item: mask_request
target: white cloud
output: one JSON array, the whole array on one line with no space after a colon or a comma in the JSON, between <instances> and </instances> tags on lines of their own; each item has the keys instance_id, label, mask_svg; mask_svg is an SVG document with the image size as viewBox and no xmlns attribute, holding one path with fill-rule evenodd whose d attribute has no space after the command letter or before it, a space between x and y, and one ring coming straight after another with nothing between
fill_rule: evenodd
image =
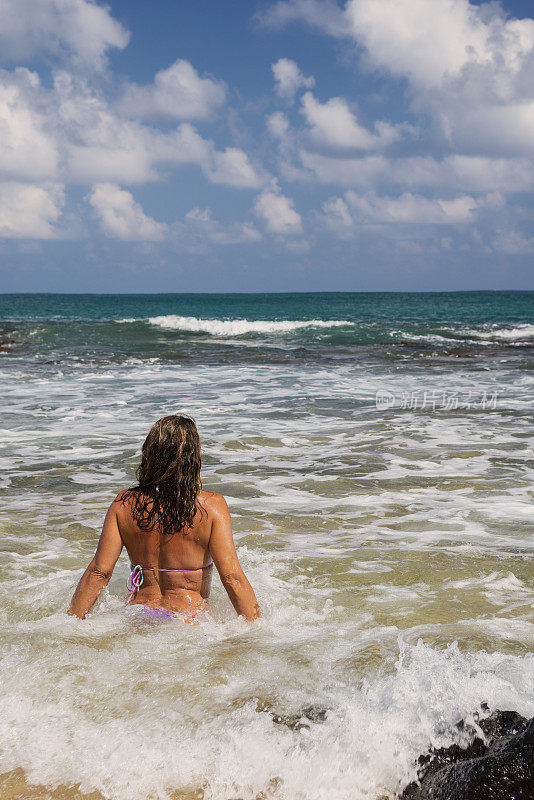
<instances>
[{"instance_id":1,"label":"white cloud","mask_svg":"<svg viewBox=\"0 0 534 800\"><path fill-rule=\"evenodd\" d=\"M215 110L225 102L226 88L223 82L207 77L202 78L191 64L185 60L178 60L168 68L160 71L155 75L153 83L143 86L136 84L128 84L119 103L120 111L132 117L166 117L178 119L209 119Z\"/></svg>"},{"instance_id":2,"label":"white cloud","mask_svg":"<svg viewBox=\"0 0 534 800\"><path fill-rule=\"evenodd\" d=\"M343 197L332 197L322 205L324 223L339 236L350 236L357 225L368 224L457 225L472 222L478 209L497 207L503 202L499 195L488 195L482 198L476 198L466 195L455 197L451 199L431 198L406 192L399 196L377 195L373 192L358 194L349 189Z\"/></svg>"},{"instance_id":3,"label":"white cloud","mask_svg":"<svg viewBox=\"0 0 534 800\"><path fill-rule=\"evenodd\" d=\"M331 198L321 205L326 225L332 230L338 233L343 234L348 232L353 228L354 222L349 210L347 203L341 197Z\"/></svg>"},{"instance_id":4,"label":"white cloud","mask_svg":"<svg viewBox=\"0 0 534 800\"><path fill-rule=\"evenodd\" d=\"M20 68L12 72L0 72L0 134L4 146L0 150L0 176L38 181L55 177L67 181L89 182L141 183L159 179L159 166L198 165L208 181L237 188L259 189L266 179L256 172L243 150L231 147L219 152L211 140L204 139L190 123L183 123L173 130L165 131L137 120L123 118L93 85L64 71L55 73L53 89L44 89L36 73Z\"/></svg>"},{"instance_id":5,"label":"white cloud","mask_svg":"<svg viewBox=\"0 0 534 800\"><path fill-rule=\"evenodd\" d=\"M94 186L88 200L98 214L102 227L107 235L124 240L159 240L164 236L166 229L165 225L146 215L141 207L134 199L131 193L112 183L102 183Z\"/></svg>"},{"instance_id":6,"label":"white cloud","mask_svg":"<svg viewBox=\"0 0 534 800\"><path fill-rule=\"evenodd\" d=\"M453 124L450 130L450 137L456 147L466 152L480 152L522 154L526 155L534 153L534 100L525 102L493 105L472 108L466 103L462 111L455 109Z\"/></svg>"},{"instance_id":7,"label":"white cloud","mask_svg":"<svg viewBox=\"0 0 534 800\"><path fill-rule=\"evenodd\" d=\"M162 165L197 164L209 181L237 188L259 188L262 182L245 153L240 148L229 148L219 152L211 140L204 139L190 123L181 123L176 129L166 132L137 121L125 119L114 113L103 99L86 88L73 84L70 78L65 78L65 86L57 89L62 98L59 111L63 124L63 134L68 136L65 148L69 172L74 179L85 181L112 181L126 183L141 183L158 178L157 166Z\"/></svg>"},{"instance_id":8,"label":"white cloud","mask_svg":"<svg viewBox=\"0 0 534 800\"><path fill-rule=\"evenodd\" d=\"M263 221L269 231L276 234L285 235L294 235L302 233L302 222L300 214L295 210L292 199L285 196L275 189L268 189L261 193L255 202L254 209L257 217Z\"/></svg>"},{"instance_id":9,"label":"white cloud","mask_svg":"<svg viewBox=\"0 0 534 800\"><path fill-rule=\"evenodd\" d=\"M519 231L512 229L499 231L492 243L494 249L501 252L511 255L525 255L534 253L534 237L525 236Z\"/></svg>"},{"instance_id":10,"label":"white cloud","mask_svg":"<svg viewBox=\"0 0 534 800\"><path fill-rule=\"evenodd\" d=\"M500 8L486 4L475 6L467 0L381 0L380 4L372 0L349 0L346 6L346 15L354 37L367 51L369 60L373 65L385 68L398 77L407 77L416 87L426 89L451 84L462 75L468 80L485 78L486 89L505 95L511 87L507 84L521 69L534 44L534 20L506 20Z\"/></svg>"},{"instance_id":11,"label":"white cloud","mask_svg":"<svg viewBox=\"0 0 534 800\"><path fill-rule=\"evenodd\" d=\"M413 110L429 115L443 145L449 145L461 152L491 155L511 155L534 152L534 83L532 79L534 64L534 19L508 19L498 3L471 4L466 0L347 0L343 10L332 3L320 3L315 0L288 0L274 5L264 16L267 21L279 25L298 19L338 38L352 37L363 54L362 62L366 67L407 81Z\"/></svg>"},{"instance_id":12,"label":"white cloud","mask_svg":"<svg viewBox=\"0 0 534 800\"><path fill-rule=\"evenodd\" d=\"M96 184L87 199L98 215L102 228L106 235L126 241L158 241L165 237L169 243L191 252L209 252L209 245L235 245L256 243L262 238L261 234L252 223L235 221L224 223L214 219L210 208L193 207L183 218L168 225L161 223L146 215L139 203L135 201L131 193L112 183Z\"/></svg>"},{"instance_id":13,"label":"white cloud","mask_svg":"<svg viewBox=\"0 0 534 800\"><path fill-rule=\"evenodd\" d=\"M123 26L111 16L107 7L85 0L0 0L0 48L4 58L16 59L25 58L44 53L50 53L60 58L67 56L74 64L87 69L101 69L104 65L107 50L112 47L122 49L128 44L129 34Z\"/></svg>"},{"instance_id":14,"label":"white cloud","mask_svg":"<svg viewBox=\"0 0 534 800\"><path fill-rule=\"evenodd\" d=\"M312 76L308 77L304 76L297 65L293 60L286 58L282 58L272 65L272 70L275 81L275 91L283 99L293 102L296 92L302 88L312 88L315 84L315 80Z\"/></svg>"},{"instance_id":15,"label":"white cloud","mask_svg":"<svg viewBox=\"0 0 534 800\"><path fill-rule=\"evenodd\" d=\"M62 186L51 184L41 186L12 182L0 183L0 237L13 238L48 239L57 238L59 234L54 226L61 214L64 204L64 191Z\"/></svg>"},{"instance_id":16,"label":"white cloud","mask_svg":"<svg viewBox=\"0 0 534 800\"><path fill-rule=\"evenodd\" d=\"M38 180L55 176L58 164L58 152L53 135L47 130L46 109L39 110L42 88L38 74L20 67L13 72L0 71L0 174Z\"/></svg>"},{"instance_id":17,"label":"white cloud","mask_svg":"<svg viewBox=\"0 0 534 800\"><path fill-rule=\"evenodd\" d=\"M216 153L212 143L203 139L193 127L185 123L169 133L162 133L156 129L116 118L104 111L93 127L78 130L65 144L68 172L71 179L84 182L99 181L114 181L128 183L143 183L158 179L157 166L164 165L198 164L207 175Z\"/></svg>"},{"instance_id":18,"label":"white cloud","mask_svg":"<svg viewBox=\"0 0 534 800\"><path fill-rule=\"evenodd\" d=\"M288 250L298 255L306 254L310 251L311 247L309 241L305 239L291 239L286 241L285 245Z\"/></svg>"},{"instance_id":19,"label":"white cloud","mask_svg":"<svg viewBox=\"0 0 534 800\"><path fill-rule=\"evenodd\" d=\"M166 132L134 120L124 119L111 108L103 96L83 81L64 72L56 75L53 94L49 101L56 104L56 108L51 107L50 114L56 116L58 121L58 133L64 155L66 173L69 179L85 182L99 182L142 183L158 178L157 166L161 164L177 164L194 163L201 166L208 163L212 157L213 145L205 141L190 124L184 123L174 130Z\"/></svg>"},{"instance_id":20,"label":"white cloud","mask_svg":"<svg viewBox=\"0 0 534 800\"><path fill-rule=\"evenodd\" d=\"M211 209L195 207L185 215L185 232L191 237L209 241L214 244L223 245L245 244L257 242L262 238L260 232L250 223L233 222L229 224L225 224L213 219Z\"/></svg>"},{"instance_id":21,"label":"white cloud","mask_svg":"<svg viewBox=\"0 0 534 800\"><path fill-rule=\"evenodd\" d=\"M274 112L267 117L266 122L269 133L276 139L284 139L290 128L290 124L286 116L281 112Z\"/></svg>"},{"instance_id":22,"label":"white cloud","mask_svg":"<svg viewBox=\"0 0 534 800\"><path fill-rule=\"evenodd\" d=\"M309 177L322 183L329 183L344 186L354 186L369 185L384 178L390 166L390 160L382 155L371 155L362 157L346 158L339 158L318 153L312 153L306 150L300 150L298 156ZM305 177L305 173L301 177Z\"/></svg>"},{"instance_id":23,"label":"white cloud","mask_svg":"<svg viewBox=\"0 0 534 800\"><path fill-rule=\"evenodd\" d=\"M440 159L429 156L419 156L388 158L383 155L371 155L358 158L336 158L322 154L300 150L299 158L307 173L295 174L302 179L306 177L323 183L349 187L353 186L364 187L392 184L425 188L478 192L496 191L505 192L527 192L534 190L534 165L531 158L493 158L455 155Z\"/></svg>"},{"instance_id":24,"label":"white cloud","mask_svg":"<svg viewBox=\"0 0 534 800\"><path fill-rule=\"evenodd\" d=\"M259 15L263 22L274 27L282 27L292 21L300 21L337 38L353 38L366 52L366 61L369 66L387 70L396 77L407 78L421 90L452 83L460 77L464 80L474 79L482 87L506 100L514 81L529 64L534 44L534 19L507 19L499 3L472 4L466 0L346 0L344 8L328 0L281 0Z\"/></svg>"},{"instance_id":25,"label":"white cloud","mask_svg":"<svg viewBox=\"0 0 534 800\"><path fill-rule=\"evenodd\" d=\"M355 116L350 110L346 101L339 97L332 98L323 104L316 100L310 91L303 96L301 112L309 125L311 138L316 144L339 148L371 149L385 146L391 144L399 135L399 130L385 123L377 123L377 134L372 133L359 124Z\"/></svg>"},{"instance_id":26,"label":"white cloud","mask_svg":"<svg viewBox=\"0 0 534 800\"><path fill-rule=\"evenodd\" d=\"M281 28L291 22L299 20L303 21L312 27L320 28L329 34L338 37L347 36L347 26L343 14L335 0L290 0L288 1L280 0L257 15L257 19L266 26L272 28Z\"/></svg>"},{"instance_id":27,"label":"white cloud","mask_svg":"<svg viewBox=\"0 0 534 800\"><path fill-rule=\"evenodd\" d=\"M475 198L466 195L450 199L434 199L419 195L415 195L407 192L398 197L380 196L370 194L366 196L358 195L352 191L348 191L345 196L348 203L352 210L356 221L362 222L425 224L460 224L472 221L474 211L478 208L479 204Z\"/></svg>"},{"instance_id":28,"label":"white cloud","mask_svg":"<svg viewBox=\"0 0 534 800\"><path fill-rule=\"evenodd\" d=\"M210 150L210 158L207 163L201 165L209 179L214 183L219 183L237 188L259 188L264 180L256 173L244 151L238 148L230 147L219 153L211 145Z\"/></svg>"},{"instance_id":29,"label":"white cloud","mask_svg":"<svg viewBox=\"0 0 534 800\"><path fill-rule=\"evenodd\" d=\"M349 0L345 10L355 39L366 51L366 63L409 81L414 107L429 110L444 136L454 147L466 151L499 153L534 152L534 84L531 77L534 64L534 19L507 19L497 4L472 5L466 0L382 0L381 4L368 0Z\"/></svg>"}]
</instances>

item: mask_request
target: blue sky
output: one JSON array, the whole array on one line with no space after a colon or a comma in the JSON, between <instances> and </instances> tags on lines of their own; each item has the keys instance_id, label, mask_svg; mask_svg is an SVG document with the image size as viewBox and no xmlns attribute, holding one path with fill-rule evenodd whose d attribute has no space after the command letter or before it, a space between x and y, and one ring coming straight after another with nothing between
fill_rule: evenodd
<instances>
[{"instance_id":1,"label":"blue sky","mask_svg":"<svg viewBox=\"0 0 534 800\"><path fill-rule=\"evenodd\" d=\"M0 291L251 291L533 289L534 89L534 22L526 2L470 3L465 0L230 0L122 0L104 4L82 0L0 0Z\"/></svg>"}]
</instances>

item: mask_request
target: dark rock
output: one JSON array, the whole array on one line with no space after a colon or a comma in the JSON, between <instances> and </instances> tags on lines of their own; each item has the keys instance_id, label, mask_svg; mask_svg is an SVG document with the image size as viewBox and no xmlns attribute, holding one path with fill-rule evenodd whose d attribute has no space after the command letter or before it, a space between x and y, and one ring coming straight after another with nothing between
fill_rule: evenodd
<instances>
[{"instance_id":1,"label":"dark rock","mask_svg":"<svg viewBox=\"0 0 534 800\"><path fill-rule=\"evenodd\" d=\"M276 724L285 726L293 730L298 731L302 729L308 729L311 727L310 723L321 723L326 721L328 709L320 706L307 706L292 714L282 714L275 711L273 706L269 701L263 700L258 700L256 709L258 712L269 713Z\"/></svg>"},{"instance_id":2,"label":"dark rock","mask_svg":"<svg viewBox=\"0 0 534 800\"><path fill-rule=\"evenodd\" d=\"M476 733L476 729L462 721L457 725L458 729L474 736L471 742L465 749L455 744L447 748L434 749L418 759L418 781L407 786L401 796L401 800L534 800L534 717L529 721L512 711L496 711L491 716L477 722L485 737L485 742Z\"/></svg>"},{"instance_id":3,"label":"dark rock","mask_svg":"<svg viewBox=\"0 0 534 800\"><path fill-rule=\"evenodd\" d=\"M291 715L273 715L273 722L284 725L293 730L300 730L304 728L310 729L310 722L325 722L328 710L320 707L309 706L301 709L298 713Z\"/></svg>"},{"instance_id":4,"label":"dark rock","mask_svg":"<svg viewBox=\"0 0 534 800\"><path fill-rule=\"evenodd\" d=\"M519 732L525 725L526 719L516 712L512 711L496 711L491 716L479 721L478 724L484 733L490 744L500 737L509 737Z\"/></svg>"}]
</instances>

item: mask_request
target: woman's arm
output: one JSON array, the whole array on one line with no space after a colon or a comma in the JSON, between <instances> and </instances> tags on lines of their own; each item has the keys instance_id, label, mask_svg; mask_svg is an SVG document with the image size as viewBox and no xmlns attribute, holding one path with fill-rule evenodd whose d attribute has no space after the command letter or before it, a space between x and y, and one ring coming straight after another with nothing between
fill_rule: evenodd
<instances>
[{"instance_id":1,"label":"woman's arm","mask_svg":"<svg viewBox=\"0 0 534 800\"><path fill-rule=\"evenodd\" d=\"M87 613L92 607L101 591L108 583L123 546L119 530L117 516L117 501L114 501L108 509L96 553L79 582L72 599L67 613L84 619Z\"/></svg>"},{"instance_id":2,"label":"woman's arm","mask_svg":"<svg viewBox=\"0 0 534 800\"><path fill-rule=\"evenodd\" d=\"M219 574L224 587L238 615L242 615L249 621L256 620L261 614L255 594L240 565L233 540L230 513L225 500L221 495L216 495L213 499L213 518L211 534L209 544L209 550Z\"/></svg>"}]
</instances>

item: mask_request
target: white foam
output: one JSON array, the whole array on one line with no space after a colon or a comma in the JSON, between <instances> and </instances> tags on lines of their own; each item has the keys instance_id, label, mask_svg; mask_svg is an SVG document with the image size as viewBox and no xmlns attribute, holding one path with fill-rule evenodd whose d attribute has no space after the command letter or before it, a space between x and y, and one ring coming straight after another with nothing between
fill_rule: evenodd
<instances>
[{"instance_id":1,"label":"white foam","mask_svg":"<svg viewBox=\"0 0 534 800\"><path fill-rule=\"evenodd\" d=\"M443 343L441 342L451 343L458 342L458 340L451 337L447 337L437 334L417 334L400 330L393 330L389 332L389 336L402 336L404 340L415 341L425 341L431 343Z\"/></svg>"},{"instance_id":2,"label":"white foam","mask_svg":"<svg viewBox=\"0 0 534 800\"><path fill-rule=\"evenodd\" d=\"M507 327L496 325L492 326L491 330L471 329L463 332L468 335L476 339L478 338L496 341L503 340L515 341L526 340L534 338L534 324L524 323L515 326Z\"/></svg>"},{"instance_id":3,"label":"white foam","mask_svg":"<svg viewBox=\"0 0 534 800\"><path fill-rule=\"evenodd\" d=\"M165 315L148 318L148 323L166 329L188 332L205 333L214 336L229 337L250 334L278 334L290 333L297 330L312 328L328 328L354 326L351 322L343 320L323 320L315 319L303 321L299 320L289 320L275 321L238 319L234 320L206 319L174 315ZM126 323L134 320L122 320Z\"/></svg>"},{"instance_id":4,"label":"white foam","mask_svg":"<svg viewBox=\"0 0 534 800\"><path fill-rule=\"evenodd\" d=\"M54 618L45 632L55 645L30 659L21 645L2 651L2 669L5 682L0 730L3 745L0 760L2 772L22 767L29 781L50 787L79 784L82 792L100 791L106 798L165 800L175 793L203 787L206 798L257 797L261 792L288 800L362 800L393 793L415 777L415 758L427 748L465 741L453 725L464 717L471 718L482 702L527 714L533 713L534 659L485 654L463 656L454 645L444 651L400 642L398 662L385 676L369 678L362 685L341 681L330 670L338 657L350 655L341 638L324 648L309 676L302 657L294 664L292 679L280 686L279 671L291 669L291 642L276 637L270 649L264 639L269 630L248 634L242 622L227 630L208 625L203 630L167 625L139 626L129 623L127 636L118 624L118 613L108 612L106 620L78 623ZM297 715L305 705L326 709L323 721L302 720L307 726L299 731L275 722L272 715ZM241 662L234 653L241 640L249 643L247 657ZM301 634L300 644L304 654L312 641ZM260 698L273 712L257 710Z\"/></svg>"},{"instance_id":5,"label":"white foam","mask_svg":"<svg viewBox=\"0 0 534 800\"><path fill-rule=\"evenodd\" d=\"M452 327L443 327L451 334L447 336L435 333L418 334L400 329L388 331L391 337L401 337L406 340L413 341L420 341L439 344L444 343L452 345L473 344L490 344L494 342L506 342L517 343L534 339L534 324L521 323L514 326L507 326L500 324L495 324L489 327L464 328Z\"/></svg>"},{"instance_id":6,"label":"white foam","mask_svg":"<svg viewBox=\"0 0 534 800\"><path fill-rule=\"evenodd\" d=\"M474 590L482 593L491 604L497 606L509 606L513 604L514 608L525 606L530 608L534 599L534 591L511 572L493 572L487 575L477 576L454 581L450 581L445 584L445 588L450 588L464 590Z\"/></svg>"}]
</instances>

